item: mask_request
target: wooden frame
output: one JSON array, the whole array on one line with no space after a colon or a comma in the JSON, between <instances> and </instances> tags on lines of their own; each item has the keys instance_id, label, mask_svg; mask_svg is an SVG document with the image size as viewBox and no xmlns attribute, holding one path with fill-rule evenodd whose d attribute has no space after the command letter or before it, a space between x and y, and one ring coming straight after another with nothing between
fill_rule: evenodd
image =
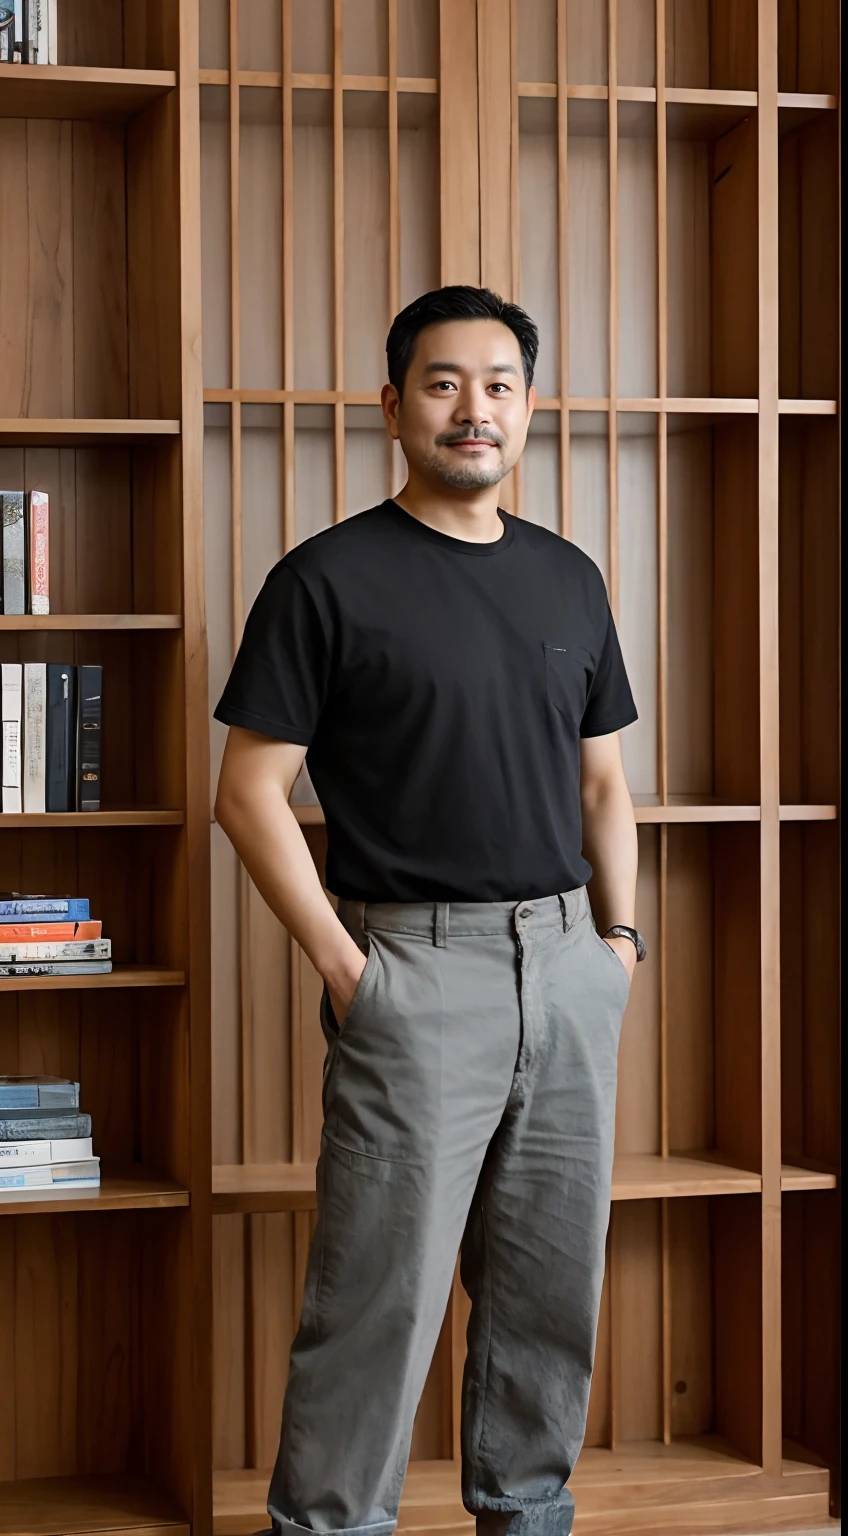
<instances>
[{"instance_id":1,"label":"wooden frame","mask_svg":"<svg viewBox=\"0 0 848 1536\"><path fill-rule=\"evenodd\" d=\"M652 663L633 661L649 700L643 744L630 752L645 881L639 900L656 961L652 997L635 992L625 1025L608 1271L586 1445L574 1478L582 1520L605 1532L627 1518L631 1467L633 1502L678 1467L675 1518L707 1520L710 1501L739 1496L725 1519L767 1519L791 1507L799 1520L837 1507L834 1428L789 1386L780 1358L788 1320L781 1294L781 1221L833 1242L837 1141L816 1139L793 1099L791 1136L781 1128L781 1052L786 1059L785 880L832 879L837 775L779 771L775 742L801 729L798 688L777 653L806 645L804 611L823 565L778 602L778 542L799 551L815 433L835 431L837 378L815 362L820 326L784 207L778 220L778 144L835 117L837 83L820 63L833 43L827 3L796 26L779 0L744 0L734 43L728 7L639 0L633 14L577 1L440 0L438 45L421 42L434 7L419 6L418 75L397 0L362 10L354 69L347 39L355 8L331 0L305 17L284 0L279 38L243 42L228 72L211 43L200 77L214 117L214 91L233 82L256 97L283 91L283 373L266 387L208 373L204 397L214 433L220 408L282 408L282 551L323 523L305 523L297 486L315 481L321 454L335 466L321 518L346 516L363 460L345 423L379 404L379 376L352 382L345 368L345 287L365 259L387 302L386 322L403 301L409 104L438 97L440 255L431 281L488 283L540 312L557 353L539 377L538 431L503 502L519 515L538 516L539 487L557 484L554 531L584 541L586 496L596 498L600 522L589 548L604 568L627 656L633 643L633 524L650 543ZM216 1368L231 1405L216 1396L217 1529L246 1530L261 1508L275 1446L284 1361L258 1383L255 1352L270 1341L282 1356L296 1324L312 1220L321 1046L312 1022L319 982L289 940L281 969L267 925L249 949L251 972L285 988L292 1014L287 1058L255 1017L241 1025L242 1074L260 1039L291 1100L287 1123L251 1155L217 1156L213 1185L218 1259ZM457 1280L418 1416L400 1529L419 1523L422 1501L444 1498L449 1530L470 1528L455 1494L466 1299ZM375 270L364 230L343 221L348 157L357 155L354 123L367 123L384 160L388 235ZM307 239L333 317L323 381L295 364L298 304L310 305L296 251ZM603 302L590 316L605 366L586 368L587 322L579 307L591 274L579 225L592 220L606 247ZM724 567L705 610L696 520L739 572L732 597L723 595ZM711 202L707 287L681 247L683 196L692 219ZM681 1367L689 1325L720 1362L715 1380L701 1373L684 1399ZM321 872L324 821L306 780L292 800ZM837 610L828 607L821 713L834 720ZM723 278L723 253L733 248L759 320L755 328ZM309 147L314 207L297 190L310 122L326 137L326 162ZM632 369L635 280L650 314L641 371ZM778 312L801 340L778 390ZM824 544L832 539L838 494L827 435ZM713 465L697 514L688 509L683 487L699 463ZM699 724L681 694L690 666L700 669ZM226 1091L218 1092L219 1146L235 1146ZM804 156L782 151L794 198L801 199ZM805 1005L798 1004L789 1039L806 1062ZM314 242L321 197L332 202L324 255ZM778 491L791 459L795 499L778 521ZM704 1008L680 1011L693 976L707 990ZM713 1301L699 1293L691 1265L712 1266ZM635 254L633 199L638 175L646 202ZM633 503L633 464L652 487L650 503ZM826 1366L806 1351L804 1368L833 1394ZM730 660L742 645L757 662L742 677ZM671 934L682 913L706 944ZM231 1015L220 1017L221 1049L232 1059ZM811 1280L792 1265L792 1306ZM545 268L535 249L552 240L557 258ZM702 329L681 349L681 319ZM829 972L828 1017L834 1019L836 978ZM640 1117L630 1080L653 1108ZM836 302L833 273L817 303ZM312 459L306 455L307 420L317 434ZM694 765L700 731L709 768ZM805 969L804 998L822 992ZM657 1382L640 1404L635 1381ZM696 1073L717 1074L706 1097ZM756 1107L742 1124L739 1093ZM639 384L623 391L622 364ZM833 762L830 736L816 760ZM835 1064L833 1034L820 1049ZM531 236L524 207L538 212Z\"/></svg>"},{"instance_id":2,"label":"wooden frame","mask_svg":"<svg viewBox=\"0 0 848 1536\"><path fill-rule=\"evenodd\" d=\"M0 818L4 886L71 889L90 896L113 942L115 969L105 978L14 978L0 982L0 1069L77 1075L103 1169L98 1191L5 1193L0 1201L5 1308L0 1349L4 1365L3 1450L0 1454L0 1529L210 1529L211 1270L208 839L209 772L202 501L198 45L196 6L60 3L60 65L49 67L0 66L0 180L6 209L18 207L28 287L41 296L28 310L8 283L0 292L0 330L21 361L4 372L0 410L0 478L51 492L51 615L0 620L4 657L101 659L104 665L104 809L88 815L19 815Z\"/></svg>"}]
</instances>

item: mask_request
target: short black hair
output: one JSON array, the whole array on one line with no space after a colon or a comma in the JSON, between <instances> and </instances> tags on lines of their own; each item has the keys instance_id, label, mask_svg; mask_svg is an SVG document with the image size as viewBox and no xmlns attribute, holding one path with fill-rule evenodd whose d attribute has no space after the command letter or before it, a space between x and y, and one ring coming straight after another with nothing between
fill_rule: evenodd
<instances>
[{"instance_id":1,"label":"short black hair","mask_svg":"<svg viewBox=\"0 0 848 1536\"><path fill-rule=\"evenodd\" d=\"M459 319L493 319L501 322L512 331L519 343L526 386L528 390L533 381L539 341L537 326L523 309L487 288L464 285L448 285L421 295L400 311L393 321L388 336L386 346L389 379L400 395L419 333L430 324Z\"/></svg>"}]
</instances>

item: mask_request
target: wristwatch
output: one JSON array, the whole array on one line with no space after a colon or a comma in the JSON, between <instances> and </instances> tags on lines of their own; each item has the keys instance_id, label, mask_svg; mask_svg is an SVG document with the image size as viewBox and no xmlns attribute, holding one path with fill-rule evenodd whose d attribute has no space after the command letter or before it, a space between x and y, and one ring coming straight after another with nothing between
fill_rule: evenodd
<instances>
[{"instance_id":1,"label":"wristwatch","mask_svg":"<svg viewBox=\"0 0 848 1536\"><path fill-rule=\"evenodd\" d=\"M645 959L647 951L643 936L634 928L623 925L612 925L601 937L605 939L609 936L619 935L628 937L633 943L637 952L637 963Z\"/></svg>"}]
</instances>

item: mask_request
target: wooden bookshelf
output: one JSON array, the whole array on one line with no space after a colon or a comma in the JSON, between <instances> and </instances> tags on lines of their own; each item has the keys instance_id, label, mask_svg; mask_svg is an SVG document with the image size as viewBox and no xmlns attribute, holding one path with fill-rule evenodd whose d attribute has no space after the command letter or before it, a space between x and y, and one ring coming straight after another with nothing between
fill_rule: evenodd
<instances>
[{"instance_id":1,"label":"wooden bookshelf","mask_svg":"<svg viewBox=\"0 0 848 1536\"><path fill-rule=\"evenodd\" d=\"M5 1297L0 1352L6 1366L0 1421L0 1533L157 1532L186 1536L211 1530L211 1341L209 957L209 769L201 492L202 406L199 342L199 129L195 81L197 8L190 0L59 0L59 65L0 67L0 204L18 223L0 284L0 484L50 493L50 616L0 617L1 658L102 663L104 671L103 799L98 814L0 815L0 889L83 894L112 942L113 970L106 976L0 978L0 1071L78 1077L102 1174L99 1188L0 1192L0 1273Z\"/></svg>"},{"instance_id":2,"label":"wooden bookshelf","mask_svg":"<svg viewBox=\"0 0 848 1536\"><path fill-rule=\"evenodd\" d=\"M502 505L582 544L603 568L641 715L622 740L641 842L638 917L653 959L637 972L621 1036L612 1219L587 1436L573 1479L581 1530L763 1529L819 1521L838 1508L838 892L838 6L765 0L591 0L448 0L382 8L373 26L339 0L260 13L240 0L213 0L200 38L206 554L212 699L220 695L248 608L269 565L299 540L400 488L404 466L387 451L378 409L387 323L401 305L439 282L484 282L521 301L542 326L536 416L518 473L505 482ZM213 1039L213 1191L215 1270L215 1528L219 1536L254 1531L263 1515L283 1392L313 1223L324 1045L317 1019L322 980L265 911L213 822ZM458 1494L458 1420L466 1299L457 1279L416 1422L399 1530L471 1531ZM304 770L291 804L323 875L325 820ZM212 724L213 775L224 731ZM822 1320L813 1340L804 1306Z\"/></svg>"}]
</instances>

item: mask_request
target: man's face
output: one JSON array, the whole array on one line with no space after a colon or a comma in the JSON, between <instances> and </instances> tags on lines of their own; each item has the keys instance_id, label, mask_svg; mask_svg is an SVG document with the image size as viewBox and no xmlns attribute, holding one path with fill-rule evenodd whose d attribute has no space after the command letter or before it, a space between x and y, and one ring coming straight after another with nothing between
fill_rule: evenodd
<instances>
[{"instance_id":1,"label":"man's face","mask_svg":"<svg viewBox=\"0 0 848 1536\"><path fill-rule=\"evenodd\" d=\"M400 399L392 385L384 386L382 397L384 414L391 437L400 440L409 468L428 483L463 490L481 489L496 484L506 476L523 452L535 396L533 388L526 390L519 345L514 333L500 321L487 319L444 321L428 326L418 335Z\"/></svg>"}]
</instances>

